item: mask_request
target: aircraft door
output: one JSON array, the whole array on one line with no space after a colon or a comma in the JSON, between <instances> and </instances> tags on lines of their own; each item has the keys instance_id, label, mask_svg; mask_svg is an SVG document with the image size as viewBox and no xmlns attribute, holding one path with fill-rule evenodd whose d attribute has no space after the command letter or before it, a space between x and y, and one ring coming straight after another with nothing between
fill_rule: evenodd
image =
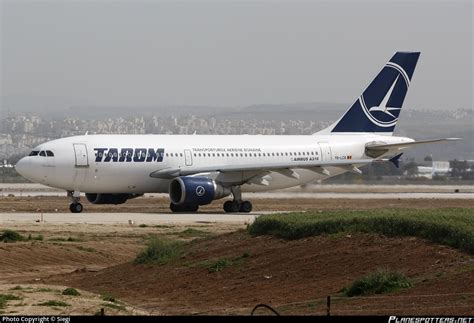
<instances>
[{"instance_id":1,"label":"aircraft door","mask_svg":"<svg viewBox=\"0 0 474 323\"><path fill-rule=\"evenodd\" d=\"M332 159L332 152L329 143L321 142L317 144L319 144L321 151L321 160L324 161L331 161Z\"/></svg>"},{"instance_id":2,"label":"aircraft door","mask_svg":"<svg viewBox=\"0 0 474 323\"><path fill-rule=\"evenodd\" d=\"M185 152L185 165L188 166L192 166L192 155L191 150L186 149L184 152Z\"/></svg>"},{"instance_id":3,"label":"aircraft door","mask_svg":"<svg viewBox=\"0 0 474 323\"><path fill-rule=\"evenodd\" d=\"M86 144L78 143L77 144L73 144L75 155L75 167L87 167L89 166L88 161L88 157Z\"/></svg>"}]
</instances>

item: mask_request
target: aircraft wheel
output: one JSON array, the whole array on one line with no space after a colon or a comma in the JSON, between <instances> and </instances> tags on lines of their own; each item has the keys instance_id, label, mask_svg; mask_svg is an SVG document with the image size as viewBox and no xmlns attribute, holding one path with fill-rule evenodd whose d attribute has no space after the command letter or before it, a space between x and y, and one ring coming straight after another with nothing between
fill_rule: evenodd
<instances>
[{"instance_id":1,"label":"aircraft wheel","mask_svg":"<svg viewBox=\"0 0 474 323\"><path fill-rule=\"evenodd\" d=\"M173 203L170 203L170 208L172 212L197 212L199 208L199 205L190 204L184 205L177 205Z\"/></svg>"},{"instance_id":2,"label":"aircraft wheel","mask_svg":"<svg viewBox=\"0 0 474 323\"><path fill-rule=\"evenodd\" d=\"M228 213L234 213L239 212L241 203L242 202L234 200L232 201L226 201L224 204L224 211Z\"/></svg>"},{"instance_id":3,"label":"aircraft wheel","mask_svg":"<svg viewBox=\"0 0 474 323\"><path fill-rule=\"evenodd\" d=\"M228 213L232 212L231 209L232 205L232 201L227 201L223 204L223 208L226 213Z\"/></svg>"},{"instance_id":4,"label":"aircraft wheel","mask_svg":"<svg viewBox=\"0 0 474 323\"><path fill-rule=\"evenodd\" d=\"M73 213L81 213L83 211L83 207L81 203L71 203L69 207L70 211Z\"/></svg>"},{"instance_id":5,"label":"aircraft wheel","mask_svg":"<svg viewBox=\"0 0 474 323\"><path fill-rule=\"evenodd\" d=\"M187 206L186 204L185 210L189 212L197 212L199 208L199 205L195 204L188 204Z\"/></svg>"},{"instance_id":6,"label":"aircraft wheel","mask_svg":"<svg viewBox=\"0 0 474 323\"><path fill-rule=\"evenodd\" d=\"M252 203L249 201L243 201L240 206L240 210L239 210L240 212L249 213L252 211Z\"/></svg>"},{"instance_id":7,"label":"aircraft wheel","mask_svg":"<svg viewBox=\"0 0 474 323\"><path fill-rule=\"evenodd\" d=\"M179 206L173 203L170 203L170 210L173 212L179 212L180 210Z\"/></svg>"}]
</instances>

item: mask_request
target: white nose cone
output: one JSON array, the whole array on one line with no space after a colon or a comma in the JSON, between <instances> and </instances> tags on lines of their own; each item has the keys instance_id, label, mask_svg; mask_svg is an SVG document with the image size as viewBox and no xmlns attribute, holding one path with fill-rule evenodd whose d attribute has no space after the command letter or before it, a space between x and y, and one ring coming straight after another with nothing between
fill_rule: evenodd
<instances>
[{"instance_id":1,"label":"white nose cone","mask_svg":"<svg viewBox=\"0 0 474 323\"><path fill-rule=\"evenodd\" d=\"M21 175L26 178L29 179L31 178L31 174L32 170L30 166L31 161L26 157L24 157L17 162L15 166L15 170Z\"/></svg>"}]
</instances>

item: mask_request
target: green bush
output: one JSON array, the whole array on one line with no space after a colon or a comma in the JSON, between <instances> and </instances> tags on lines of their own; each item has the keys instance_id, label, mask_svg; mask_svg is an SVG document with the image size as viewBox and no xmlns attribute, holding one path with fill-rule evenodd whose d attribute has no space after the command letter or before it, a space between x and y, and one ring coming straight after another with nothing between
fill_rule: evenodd
<instances>
[{"instance_id":1,"label":"green bush","mask_svg":"<svg viewBox=\"0 0 474 323\"><path fill-rule=\"evenodd\" d=\"M214 261L205 261L201 264L207 268L209 273L219 272L220 271L228 267L241 265L243 263L244 259L248 258L251 256L249 252L244 252L241 256L231 259L225 258L221 258Z\"/></svg>"},{"instance_id":2,"label":"green bush","mask_svg":"<svg viewBox=\"0 0 474 323\"><path fill-rule=\"evenodd\" d=\"M218 260L214 262L208 263L207 268L209 273L219 272L225 268L232 266L233 262L231 260L224 258L220 259L218 259Z\"/></svg>"},{"instance_id":3,"label":"green bush","mask_svg":"<svg viewBox=\"0 0 474 323\"><path fill-rule=\"evenodd\" d=\"M17 232L12 230L7 230L9 229L5 230L4 230L2 234L0 236L0 241L7 242L14 242L21 241L25 240L25 238Z\"/></svg>"},{"instance_id":4,"label":"green bush","mask_svg":"<svg viewBox=\"0 0 474 323\"><path fill-rule=\"evenodd\" d=\"M80 296L81 295L76 289L72 288L66 288L62 293L62 295L76 296Z\"/></svg>"},{"instance_id":5,"label":"green bush","mask_svg":"<svg viewBox=\"0 0 474 323\"><path fill-rule=\"evenodd\" d=\"M314 212L278 214L260 216L248 228L249 233L253 235L268 234L287 239L299 239L304 237L347 232L379 233L389 236L413 236L423 238L433 242L451 246L474 254L474 209L465 208L461 209L390 209L359 211L331 211L319 213Z\"/></svg>"},{"instance_id":6,"label":"green bush","mask_svg":"<svg viewBox=\"0 0 474 323\"><path fill-rule=\"evenodd\" d=\"M364 295L379 294L388 293L399 289L408 288L412 287L412 283L402 274L397 272L391 272L384 270L380 270L374 273L356 280L352 285L344 290L344 295L350 297Z\"/></svg>"},{"instance_id":7,"label":"green bush","mask_svg":"<svg viewBox=\"0 0 474 323\"><path fill-rule=\"evenodd\" d=\"M177 258L181 255L183 247L183 243L178 241L174 241L161 239L154 237L150 239L147 245L147 248L142 252L138 254L134 261L135 264L165 264Z\"/></svg>"},{"instance_id":8,"label":"green bush","mask_svg":"<svg viewBox=\"0 0 474 323\"><path fill-rule=\"evenodd\" d=\"M5 307L8 301L13 300L21 300L22 298L18 296L10 294L0 294L0 309Z\"/></svg>"}]
</instances>

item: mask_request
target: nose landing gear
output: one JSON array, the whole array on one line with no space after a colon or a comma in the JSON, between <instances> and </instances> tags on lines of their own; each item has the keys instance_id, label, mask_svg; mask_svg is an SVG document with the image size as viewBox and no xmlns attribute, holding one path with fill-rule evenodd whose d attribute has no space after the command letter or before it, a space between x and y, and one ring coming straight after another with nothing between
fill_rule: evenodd
<instances>
[{"instance_id":1,"label":"nose landing gear","mask_svg":"<svg viewBox=\"0 0 474 323\"><path fill-rule=\"evenodd\" d=\"M72 202L69 207L71 213L80 213L83 211L83 207L81 203L80 202L80 192L76 191L68 191L67 194L68 197L71 201Z\"/></svg>"}]
</instances>

